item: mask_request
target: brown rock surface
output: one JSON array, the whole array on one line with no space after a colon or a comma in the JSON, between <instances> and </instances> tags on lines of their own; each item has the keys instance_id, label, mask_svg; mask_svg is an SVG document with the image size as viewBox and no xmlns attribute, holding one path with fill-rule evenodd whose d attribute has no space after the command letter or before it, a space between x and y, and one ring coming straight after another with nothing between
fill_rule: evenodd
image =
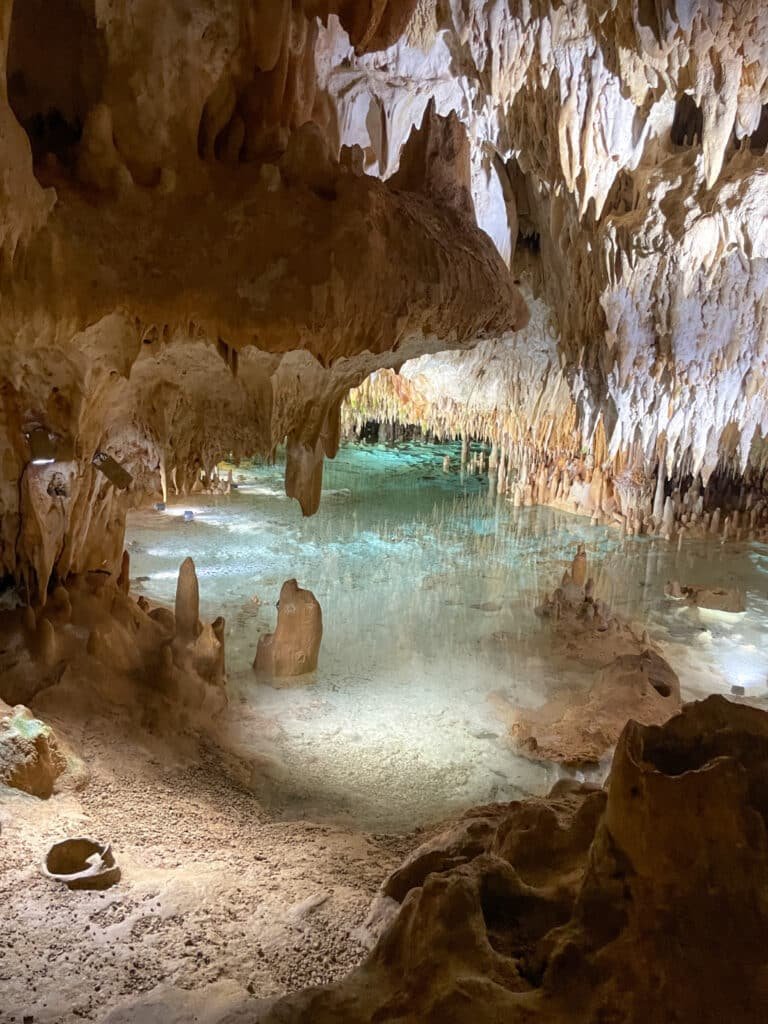
<instances>
[{"instance_id":1,"label":"brown rock surface","mask_svg":"<svg viewBox=\"0 0 768 1024\"><path fill-rule=\"evenodd\" d=\"M12 708L0 701L0 784L9 786L44 799L51 797L57 778L66 770L67 762L52 729L34 716L29 709L21 705Z\"/></svg>"},{"instance_id":2,"label":"brown rock surface","mask_svg":"<svg viewBox=\"0 0 768 1024\"><path fill-rule=\"evenodd\" d=\"M278 620L275 632L260 637L253 669L279 677L299 676L315 670L322 638L322 612L318 601L309 590L299 588L296 580L288 580L282 585L278 607Z\"/></svg>"},{"instance_id":3,"label":"brown rock surface","mask_svg":"<svg viewBox=\"0 0 768 1024\"><path fill-rule=\"evenodd\" d=\"M496 698L495 704L503 718L509 723L510 733L517 750L534 759L581 766L598 764L612 749L628 720L632 719L644 725L661 724L681 708L679 679L664 658L651 649L645 649L639 654L621 654L602 669L584 695L574 694L547 702L541 708L517 710L502 698Z\"/></svg>"},{"instance_id":4,"label":"brown rock surface","mask_svg":"<svg viewBox=\"0 0 768 1024\"><path fill-rule=\"evenodd\" d=\"M558 786L546 800L482 808L416 854L384 887L401 906L364 965L337 985L291 995L271 1009L226 1019L273 1024L310 1020L315 1024L361 1024L396 1020L408 1024L491 1024L502 1020L515 1024L586 1024L600 1020L640 1024L653 1020L697 1021L701 1024L760 1024L768 996L768 912L761 894L768 865L767 789L768 715L715 697L686 707L662 727L629 723L620 738L606 792Z\"/></svg>"},{"instance_id":5,"label":"brown rock surface","mask_svg":"<svg viewBox=\"0 0 768 1024\"><path fill-rule=\"evenodd\" d=\"M746 601L743 592L737 589L722 588L699 585L681 586L678 581L671 581L665 588L665 592L668 596L678 599L683 599L689 605L710 610L732 613L740 613L746 611Z\"/></svg>"},{"instance_id":6,"label":"brown rock surface","mask_svg":"<svg viewBox=\"0 0 768 1024\"><path fill-rule=\"evenodd\" d=\"M550 625L552 653L570 670L579 668L579 685L533 709L517 707L503 692L492 695L492 703L508 728L517 752L532 759L575 765L596 765L609 754L628 720L633 719L645 725L661 724L680 709L680 684L675 673L649 637L613 615L603 601L594 597L592 580L580 586L575 580L586 578L586 554L581 544L569 571L565 573L561 583L536 611Z\"/></svg>"}]
</instances>

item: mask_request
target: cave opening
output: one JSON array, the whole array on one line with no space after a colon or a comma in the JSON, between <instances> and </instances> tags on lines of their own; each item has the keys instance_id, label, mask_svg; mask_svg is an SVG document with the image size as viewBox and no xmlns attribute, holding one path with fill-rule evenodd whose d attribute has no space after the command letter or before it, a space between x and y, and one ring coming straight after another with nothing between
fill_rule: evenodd
<instances>
[{"instance_id":1,"label":"cave opening","mask_svg":"<svg viewBox=\"0 0 768 1024\"><path fill-rule=\"evenodd\" d=\"M701 143L703 128L703 112L690 94L684 93L676 102L674 115L670 133L671 140L675 146L694 146Z\"/></svg>"}]
</instances>

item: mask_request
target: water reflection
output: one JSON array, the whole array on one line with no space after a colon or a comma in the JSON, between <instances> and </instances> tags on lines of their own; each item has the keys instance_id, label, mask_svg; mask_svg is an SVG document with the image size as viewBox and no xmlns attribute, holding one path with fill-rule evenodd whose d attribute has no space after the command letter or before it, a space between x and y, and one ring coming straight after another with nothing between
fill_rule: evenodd
<instances>
[{"instance_id":1,"label":"water reflection","mask_svg":"<svg viewBox=\"0 0 768 1024\"><path fill-rule=\"evenodd\" d=\"M557 584L579 541L585 544L597 593L624 617L642 622L664 647L682 682L684 699L728 690L737 682L759 696L767 691L768 656L761 639L768 608L765 590L768 552L763 546L688 542L680 550L658 539L630 538L577 517L547 509L516 509L489 496L484 480L441 470L446 452L458 466L458 446L403 445L395 449L376 446L347 446L326 466L324 495L318 515L304 520L297 504L284 497L281 465L241 469L244 479L231 497L186 498L162 512L141 512L130 517L129 532L133 577L149 577L136 584L151 598L172 603L178 565L188 553L196 560L204 617L226 616L229 674L233 691L273 727L279 782L269 795L278 813L354 820L368 826L409 827L481 801L547 791L556 770L512 756L486 697L499 689L521 706L538 705L557 693L587 684L574 667L551 659L548 627L533 612L542 594ZM294 576L322 602L325 628L320 664L310 686L281 691L255 683L250 668L260 633L274 628L275 604L282 581ZM738 617L712 616L667 600L662 589L669 579L740 587L747 592L748 613ZM180 518L188 507L196 512L192 523Z\"/></svg>"}]
</instances>

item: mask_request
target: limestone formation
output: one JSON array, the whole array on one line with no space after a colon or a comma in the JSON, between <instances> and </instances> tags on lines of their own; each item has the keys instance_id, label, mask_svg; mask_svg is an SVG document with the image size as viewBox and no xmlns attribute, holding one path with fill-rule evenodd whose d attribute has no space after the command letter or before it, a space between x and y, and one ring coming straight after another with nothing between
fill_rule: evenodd
<instances>
[{"instance_id":1,"label":"limestone formation","mask_svg":"<svg viewBox=\"0 0 768 1024\"><path fill-rule=\"evenodd\" d=\"M587 560L585 551L583 545L580 545L576 555L574 557L571 570L571 576L574 584L578 587L584 587L587 580Z\"/></svg>"},{"instance_id":2,"label":"limestone formation","mask_svg":"<svg viewBox=\"0 0 768 1024\"><path fill-rule=\"evenodd\" d=\"M420 850L384 884L379 900L388 905L383 931L366 963L339 983L290 995L250 1017L264 1024L311 1020L316 1024L353 1024L394 1019L409 1024L512 1022L581 1024L608 1019L634 1024L663 1020L759 1024L768 993L768 970L762 948L768 940L768 915L761 894L768 858L764 795L768 745L768 715L712 697L689 706L661 727L627 723L619 741L606 791L558 783L548 798L478 808Z\"/></svg>"},{"instance_id":3,"label":"limestone formation","mask_svg":"<svg viewBox=\"0 0 768 1024\"><path fill-rule=\"evenodd\" d=\"M532 759L578 766L596 765L608 758L626 723L631 719L646 725L661 724L678 711L681 703L679 679L656 645L645 634L613 615L604 602L594 596L594 581L576 582L586 576L586 554L581 544L560 585L537 610L548 624L552 655L571 669L577 666L590 681L585 688L570 688L535 708L520 708L503 693L493 694L493 707L506 724L516 752Z\"/></svg>"},{"instance_id":4,"label":"limestone formation","mask_svg":"<svg viewBox=\"0 0 768 1024\"><path fill-rule=\"evenodd\" d=\"M177 584L175 607L175 625L177 637L184 642L194 641L201 631L201 625L199 619L199 587L194 562L191 558L187 557L180 567Z\"/></svg>"},{"instance_id":5,"label":"limestone formation","mask_svg":"<svg viewBox=\"0 0 768 1024\"><path fill-rule=\"evenodd\" d=\"M31 703L44 690L55 704L58 693L64 699L72 680L78 680L78 690L69 697L73 705L88 708L118 706L122 714L151 721L154 727L171 727L177 732L207 724L227 706L226 623L222 617L207 625L199 621L199 589L193 562L188 558L180 569L177 591L177 613L133 596L124 590L124 575L98 571L72 576L57 587L36 618L25 609L0 614L0 638L12 657L7 657L0 687L0 697L19 703Z\"/></svg>"},{"instance_id":6,"label":"limestone formation","mask_svg":"<svg viewBox=\"0 0 768 1024\"><path fill-rule=\"evenodd\" d=\"M293 677L312 672L316 669L322 636L322 612L318 601L309 590L299 588L296 580L288 580L282 586L278 606L278 618L275 632L260 637L253 668L257 671L277 677Z\"/></svg>"},{"instance_id":7,"label":"limestone formation","mask_svg":"<svg viewBox=\"0 0 768 1024\"><path fill-rule=\"evenodd\" d=\"M29 709L21 705L12 708L0 701L0 785L7 785L43 799L51 797L57 778L66 770L67 762L52 729L34 716Z\"/></svg>"},{"instance_id":8,"label":"limestone formation","mask_svg":"<svg viewBox=\"0 0 768 1024\"><path fill-rule=\"evenodd\" d=\"M663 723L681 708L679 679L664 658L650 648L639 653L619 655L599 672L584 696L571 694L547 702L539 708L518 710L502 699L496 700L496 706L508 723L515 748L533 759L579 767L597 765L612 751L625 725L630 719L647 726Z\"/></svg>"},{"instance_id":9,"label":"limestone formation","mask_svg":"<svg viewBox=\"0 0 768 1024\"><path fill-rule=\"evenodd\" d=\"M665 588L665 593L670 597L684 600L686 604L700 608L731 613L740 613L746 611L746 603L744 593L738 589L711 587L700 585L681 586L679 581L673 580Z\"/></svg>"},{"instance_id":10,"label":"limestone formation","mask_svg":"<svg viewBox=\"0 0 768 1024\"><path fill-rule=\"evenodd\" d=\"M288 438L287 489L309 514L317 508L323 461L337 449L341 405L350 388L377 374L344 408L345 423L367 415L422 424L440 435L488 438L500 451L495 492L519 504L547 502L635 532L736 538L768 530L765 477L768 416L764 294L768 25L760 0L705 6L574 2L563 13L555 4L417 0L359 3L318 0L249 4L180 0L156 26L145 11L85 2L73 11L38 0L2 0L0 136L5 177L0 196L3 397L0 567L30 603L43 604L51 582L98 567L117 571L123 551L125 509L137 502L225 486L213 468L223 454L271 453ZM97 468L104 454L122 467L132 480L124 490ZM55 453L53 465L33 459L30 439L42 432Z\"/></svg>"}]
</instances>

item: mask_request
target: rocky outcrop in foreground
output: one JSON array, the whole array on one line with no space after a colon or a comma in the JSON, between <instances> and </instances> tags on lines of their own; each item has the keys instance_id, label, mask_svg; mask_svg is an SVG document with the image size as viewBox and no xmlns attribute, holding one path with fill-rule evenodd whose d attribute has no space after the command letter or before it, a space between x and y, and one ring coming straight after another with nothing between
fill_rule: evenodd
<instances>
[{"instance_id":1,"label":"rocky outcrop in foreground","mask_svg":"<svg viewBox=\"0 0 768 1024\"><path fill-rule=\"evenodd\" d=\"M768 868L768 715L712 697L687 707L663 726L627 725L619 741L606 791L559 782L548 798L478 808L418 851L385 883L378 908L380 920L394 914L366 963L337 985L290 995L263 1012L244 1008L226 1015L228 1022L343 1024L396 1021L400 1024L481 1024L485 1022L608 1022L620 1024L672 1021L720 1024L764 1021L768 995L768 905L764 897Z\"/></svg>"}]
</instances>

